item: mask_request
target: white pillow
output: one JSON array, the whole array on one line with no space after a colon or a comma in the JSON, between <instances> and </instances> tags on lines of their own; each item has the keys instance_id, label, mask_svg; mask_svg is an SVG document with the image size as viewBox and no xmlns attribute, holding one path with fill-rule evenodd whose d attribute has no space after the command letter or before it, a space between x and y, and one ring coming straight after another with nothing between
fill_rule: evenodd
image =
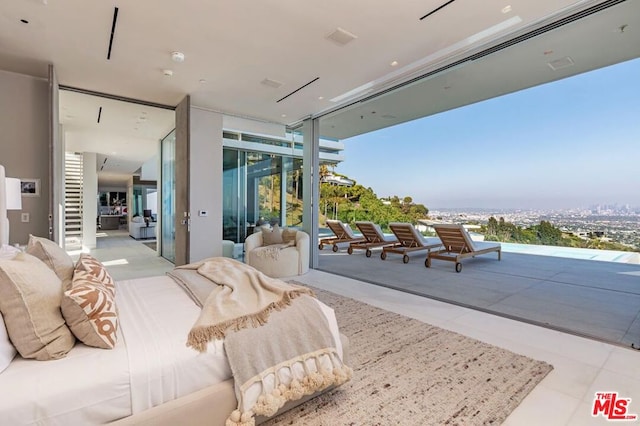
<instances>
[{"instance_id":1,"label":"white pillow","mask_svg":"<svg viewBox=\"0 0 640 426\"><path fill-rule=\"evenodd\" d=\"M132 218L132 222L135 223L140 223L144 222L144 218L141 216L136 216Z\"/></svg>"},{"instance_id":2,"label":"white pillow","mask_svg":"<svg viewBox=\"0 0 640 426\"><path fill-rule=\"evenodd\" d=\"M4 244L0 246L0 259L12 259L14 258L16 254L20 253L21 251L20 249L9 245Z\"/></svg>"},{"instance_id":3,"label":"white pillow","mask_svg":"<svg viewBox=\"0 0 640 426\"><path fill-rule=\"evenodd\" d=\"M8 367L10 363L17 353L15 348L9 339L2 315L0 312L0 373Z\"/></svg>"}]
</instances>

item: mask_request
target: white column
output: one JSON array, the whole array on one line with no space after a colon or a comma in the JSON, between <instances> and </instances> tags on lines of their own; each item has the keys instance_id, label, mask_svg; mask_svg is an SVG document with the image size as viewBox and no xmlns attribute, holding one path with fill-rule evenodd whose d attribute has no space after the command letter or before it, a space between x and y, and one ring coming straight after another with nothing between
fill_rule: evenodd
<instances>
[{"instance_id":1,"label":"white column","mask_svg":"<svg viewBox=\"0 0 640 426\"><path fill-rule=\"evenodd\" d=\"M82 244L83 248L92 249L96 247L96 227L98 211L96 199L98 195L98 180L96 166L97 160L96 153L83 152L83 165L82 214Z\"/></svg>"}]
</instances>

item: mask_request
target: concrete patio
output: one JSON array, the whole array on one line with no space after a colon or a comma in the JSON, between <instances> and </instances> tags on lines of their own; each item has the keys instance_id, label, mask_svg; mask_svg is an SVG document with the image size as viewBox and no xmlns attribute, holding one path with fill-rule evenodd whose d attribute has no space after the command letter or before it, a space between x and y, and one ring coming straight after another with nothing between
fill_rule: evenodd
<instances>
[{"instance_id":1,"label":"concrete patio","mask_svg":"<svg viewBox=\"0 0 640 426\"><path fill-rule=\"evenodd\" d=\"M495 253L463 260L462 273L455 273L453 262L434 260L430 269L424 266L426 252L411 253L409 263L403 264L401 255L389 254L386 260L380 260L380 250L374 250L371 258L366 258L363 250L347 255L345 246L337 254L326 248L320 252L319 269L328 272L425 297L543 326L557 330L627 347L633 343L637 347L640 342L640 265L504 252L499 262Z\"/></svg>"}]
</instances>

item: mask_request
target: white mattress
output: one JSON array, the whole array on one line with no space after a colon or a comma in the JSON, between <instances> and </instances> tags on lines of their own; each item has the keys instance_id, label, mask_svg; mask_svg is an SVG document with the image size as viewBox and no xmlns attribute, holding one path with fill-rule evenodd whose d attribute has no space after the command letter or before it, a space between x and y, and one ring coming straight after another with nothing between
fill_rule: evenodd
<instances>
[{"instance_id":1,"label":"white mattress","mask_svg":"<svg viewBox=\"0 0 640 426\"><path fill-rule=\"evenodd\" d=\"M24 360L18 356L4 372L0 373L0 424L16 424L79 425L102 424L136 413L230 378L231 373L220 341L211 344L207 352L201 354L185 346L188 332L201 311L179 286L169 277L159 276L118 282L116 300L120 322L118 343L113 350L91 348L79 343L62 360L46 361ZM337 325L333 310L320 303L328 320L337 345L338 352L342 355Z\"/></svg>"}]
</instances>

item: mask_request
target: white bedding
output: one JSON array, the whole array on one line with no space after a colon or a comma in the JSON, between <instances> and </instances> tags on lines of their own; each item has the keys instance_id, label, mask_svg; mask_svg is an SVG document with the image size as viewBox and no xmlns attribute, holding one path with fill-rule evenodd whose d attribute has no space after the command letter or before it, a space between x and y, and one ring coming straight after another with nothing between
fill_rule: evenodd
<instances>
[{"instance_id":1,"label":"white bedding","mask_svg":"<svg viewBox=\"0 0 640 426\"><path fill-rule=\"evenodd\" d=\"M84 425L105 423L136 413L230 378L230 370L220 342L212 343L206 353L201 354L185 346L187 334L201 311L179 286L169 277L159 276L118 282L116 296L120 324L118 343L113 350L90 348L78 342L64 359L49 361L24 360L18 356L0 376L0 424ZM342 351L336 320L332 309L320 304L328 320L340 355Z\"/></svg>"}]
</instances>

